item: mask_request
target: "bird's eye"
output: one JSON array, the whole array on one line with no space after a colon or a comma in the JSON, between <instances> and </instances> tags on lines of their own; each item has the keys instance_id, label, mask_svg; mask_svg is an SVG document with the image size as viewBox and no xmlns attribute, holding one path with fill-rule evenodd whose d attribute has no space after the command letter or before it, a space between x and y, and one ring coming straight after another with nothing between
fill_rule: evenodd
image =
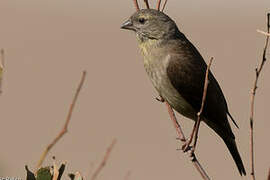
<instances>
[{"instance_id":1,"label":"bird's eye","mask_svg":"<svg viewBox=\"0 0 270 180\"><path fill-rule=\"evenodd\" d=\"M138 21L142 24L144 24L146 20L145 18L139 18Z\"/></svg>"}]
</instances>

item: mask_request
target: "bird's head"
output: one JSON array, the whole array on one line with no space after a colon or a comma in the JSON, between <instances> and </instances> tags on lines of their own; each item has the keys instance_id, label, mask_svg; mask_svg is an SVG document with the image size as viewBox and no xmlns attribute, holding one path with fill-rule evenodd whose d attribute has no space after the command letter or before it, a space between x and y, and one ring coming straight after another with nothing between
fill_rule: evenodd
<instances>
[{"instance_id":1,"label":"bird's head","mask_svg":"<svg viewBox=\"0 0 270 180\"><path fill-rule=\"evenodd\" d=\"M155 39L159 40L160 39L165 39L170 38L175 35L175 34L178 30L176 25L174 21L168 16L162 12L157 10L151 9L142 9L133 14L129 19L122 24L121 28L124 29L132 30L133 31L137 34L138 38L142 40Z\"/></svg>"}]
</instances>

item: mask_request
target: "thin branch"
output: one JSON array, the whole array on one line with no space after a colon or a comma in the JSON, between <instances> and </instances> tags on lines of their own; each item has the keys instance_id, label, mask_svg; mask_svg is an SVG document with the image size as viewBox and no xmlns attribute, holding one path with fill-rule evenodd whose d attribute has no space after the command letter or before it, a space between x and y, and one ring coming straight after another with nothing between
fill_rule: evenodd
<instances>
[{"instance_id":1,"label":"thin branch","mask_svg":"<svg viewBox=\"0 0 270 180\"><path fill-rule=\"evenodd\" d=\"M164 0L166 1L164 3L161 11L163 12L167 3L168 0Z\"/></svg>"},{"instance_id":2,"label":"thin branch","mask_svg":"<svg viewBox=\"0 0 270 180\"><path fill-rule=\"evenodd\" d=\"M157 10L160 11L160 8L161 0L158 0L157 5Z\"/></svg>"},{"instance_id":3,"label":"thin branch","mask_svg":"<svg viewBox=\"0 0 270 180\"><path fill-rule=\"evenodd\" d=\"M105 166L108 159L113 148L117 141L116 139L113 139L112 143L110 145L107 149L106 153L102 161L96 170L93 174L91 178L91 180L95 180L103 168Z\"/></svg>"},{"instance_id":4,"label":"thin branch","mask_svg":"<svg viewBox=\"0 0 270 180\"><path fill-rule=\"evenodd\" d=\"M256 31L267 36L270 36L270 33L269 33L259 30Z\"/></svg>"},{"instance_id":5,"label":"thin branch","mask_svg":"<svg viewBox=\"0 0 270 180\"><path fill-rule=\"evenodd\" d=\"M46 156L50 150L58 141L68 130L68 125L70 121L74 107L76 103L78 96L83 85L85 80L86 75L86 71L83 71L81 79L75 94L71 104L70 105L68 113L65 124L64 125L62 129L52 142L47 146L45 150L41 156L39 161L37 165L37 169L41 166Z\"/></svg>"},{"instance_id":6,"label":"thin branch","mask_svg":"<svg viewBox=\"0 0 270 180\"><path fill-rule=\"evenodd\" d=\"M208 64L205 76L204 87L203 95L201 105L200 111L197 114L196 128L195 131L195 138L193 148L192 150L194 153L196 145L197 144L198 134L200 124L201 120L201 115L203 111L204 106L206 98L207 92L209 81L208 76L211 64L212 64L213 58L212 56L209 63L210 64Z\"/></svg>"},{"instance_id":7,"label":"thin branch","mask_svg":"<svg viewBox=\"0 0 270 180\"><path fill-rule=\"evenodd\" d=\"M144 1L146 5L147 9L151 9L150 8L148 0L144 0Z\"/></svg>"},{"instance_id":8,"label":"thin branch","mask_svg":"<svg viewBox=\"0 0 270 180\"><path fill-rule=\"evenodd\" d=\"M191 151L194 152L197 143L198 135L199 128L201 120L201 114L203 110L206 98L207 91L209 80L208 82L208 77L209 71L213 58L212 56L209 63L209 65L207 67L205 77L203 93L201 105L199 112L197 114L197 121L195 121L190 137L184 144L182 147L182 150L185 152L189 150L190 150L190 145L194 137L195 137L194 143L193 143Z\"/></svg>"},{"instance_id":9,"label":"thin branch","mask_svg":"<svg viewBox=\"0 0 270 180\"><path fill-rule=\"evenodd\" d=\"M195 132L195 139L193 147L191 151L192 162L193 164L199 172L202 177L204 180L208 180L210 179L209 177L197 159L195 153L194 153L198 137L199 126L200 124L201 118L201 114L203 111L204 106L206 98L208 85L209 83L208 76L211 64L212 64L213 58L212 56L206 70L204 86L203 94L202 98L201 107L198 113L197 114L197 120L194 127L191 135L190 140L186 140L185 136L182 130L180 125L177 120L174 112L169 103L162 98L158 101L164 102L164 100L168 110L168 112L176 130L178 137L183 143L184 145L189 144L186 146L189 146L190 142L191 142ZM189 148L184 148L187 149Z\"/></svg>"},{"instance_id":10,"label":"thin branch","mask_svg":"<svg viewBox=\"0 0 270 180\"><path fill-rule=\"evenodd\" d=\"M139 11L140 9L138 3L138 1L137 0L133 0L135 7L136 11Z\"/></svg>"},{"instance_id":11,"label":"thin branch","mask_svg":"<svg viewBox=\"0 0 270 180\"><path fill-rule=\"evenodd\" d=\"M177 134L179 139L184 143L186 142L185 136L182 130L180 125L177 120L173 110L171 106L169 105L167 101L165 101L165 103L167 107L170 117L173 122L174 125L176 129ZM209 176L207 174L201 165L196 157L195 153L191 153L191 155L190 155L192 159L191 160L193 164L200 174L204 180L210 180Z\"/></svg>"},{"instance_id":12,"label":"thin branch","mask_svg":"<svg viewBox=\"0 0 270 180\"><path fill-rule=\"evenodd\" d=\"M254 119L254 106L255 96L257 88L258 80L263 67L266 61L266 53L268 46L269 36L266 37L266 42L263 50L263 54L261 63L259 67L255 69L255 78L251 93L251 97L250 116L250 137L251 155L251 176L253 180L255 180L254 155L254 131L253 127ZM270 26L270 13L268 13L267 16L267 31L269 34Z\"/></svg>"}]
</instances>

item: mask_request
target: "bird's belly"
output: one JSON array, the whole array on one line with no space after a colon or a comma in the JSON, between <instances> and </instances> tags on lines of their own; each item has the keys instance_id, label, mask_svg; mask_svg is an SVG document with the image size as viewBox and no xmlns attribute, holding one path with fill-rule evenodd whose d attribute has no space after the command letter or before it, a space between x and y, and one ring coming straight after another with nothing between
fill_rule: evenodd
<instances>
[{"instance_id":1,"label":"bird's belly","mask_svg":"<svg viewBox=\"0 0 270 180\"><path fill-rule=\"evenodd\" d=\"M181 114L191 119L196 119L196 113L192 107L178 92L173 86L170 81L167 75L166 68L163 64L154 64L145 62L144 65L147 73L152 83L158 92L173 108L174 109Z\"/></svg>"}]
</instances>

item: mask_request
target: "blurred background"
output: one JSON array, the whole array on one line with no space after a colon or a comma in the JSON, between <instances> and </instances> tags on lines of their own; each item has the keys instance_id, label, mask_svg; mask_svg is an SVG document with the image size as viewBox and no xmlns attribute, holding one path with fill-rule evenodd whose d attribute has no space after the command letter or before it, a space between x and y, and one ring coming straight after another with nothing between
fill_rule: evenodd
<instances>
[{"instance_id":1,"label":"blurred background","mask_svg":"<svg viewBox=\"0 0 270 180\"><path fill-rule=\"evenodd\" d=\"M134 33L119 29L122 22L135 12L132 0L107 1L79 0L48 0L44 1L28 0L0 0L0 48L4 48L6 53L6 66L3 85L3 93L0 97L1 128L0 133L0 177L16 177L25 178L26 174L24 164L34 169L44 149L59 132L64 123L68 109L83 70L87 70L87 78L73 113L68 132L56 145L48 155L44 165L52 164L51 156L55 155L58 161L67 161L67 172L79 171L88 179L102 159L108 146L115 137L118 141L105 167L99 175L98 180L123 179L127 173L131 172L129 179L153 179L157 180L170 179L200 179L200 175L195 169L186 154L175 150L181 146L176 140L176 133L167 113L166 107L154 99L157 95L145 72ZM231 113L241 129L233 128L248 175L250 172L249 124L250 104L250 93L255 75L254 70L261 60L265 36L256 32L256 28L266 31L266 15L270 10L270 0L255 1L233 0L221 1L169 0L165 12L177 23L180 30L193 42L208 63L211 56L215 59L211 68L219 82L227 99ZM269 125L270 87L269 81L270 73L269 62L267 62L260 78L256 98L255 125L255 162L257 179L266 179L270 165ZM200 129L197 151L198 158L212 179L240 179L237 169L224 143L203 123ZM180 115L177 115L187 137L194 123ZM150 6L156 8L156 0L149 0ZM140 6L145 7L142 0Z\"/></svg>"}]
</instances>

